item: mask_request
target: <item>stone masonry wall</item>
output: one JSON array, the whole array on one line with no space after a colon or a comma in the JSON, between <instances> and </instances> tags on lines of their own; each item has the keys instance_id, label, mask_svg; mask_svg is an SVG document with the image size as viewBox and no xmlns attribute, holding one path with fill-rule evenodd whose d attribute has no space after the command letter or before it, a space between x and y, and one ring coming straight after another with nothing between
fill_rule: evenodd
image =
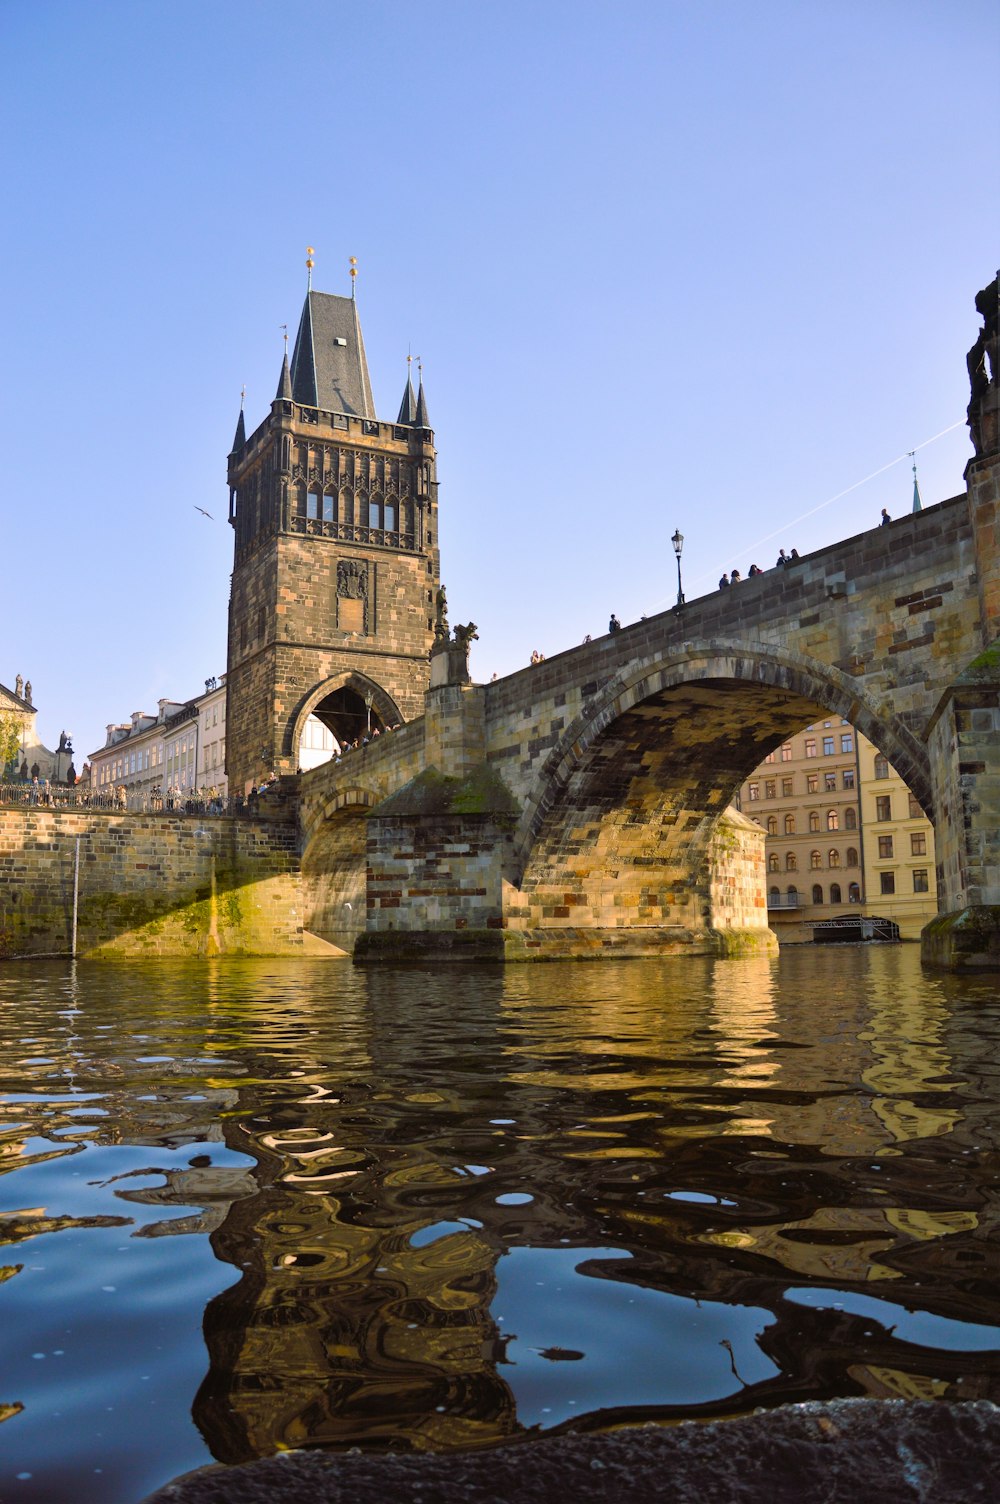
<instances>
[{"instance_id":1,"label":"stone masonry wall","mask_svg":"<svg viewBox=\"0 0 1000 1504\"><path fill-rule=\"evenodd\" d=\"M80 839L78 955L88 956L252 954L265 955L326 953L327 948L303 931L303 901L294 826L225 818L205 819L76 811L0 809L0 957L70 953L76 839Z\"/></svg>"}]
</instances>

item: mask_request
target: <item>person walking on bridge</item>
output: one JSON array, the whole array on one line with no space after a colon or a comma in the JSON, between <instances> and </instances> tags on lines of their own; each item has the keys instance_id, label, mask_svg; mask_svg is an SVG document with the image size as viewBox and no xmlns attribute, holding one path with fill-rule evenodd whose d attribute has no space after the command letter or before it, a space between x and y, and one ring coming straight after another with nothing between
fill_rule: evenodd
<instances>
[{"instance_id":1,"label":"person walking on bridge","mask_svg":"<svg viewBox=\"0 0 1000 1504\"><path fill-rule=\"evenodd\" d=\"M612 613L609 623L609 633L615 633L621 629L621 624L615 613Z\"/></svg>"}]
</instances>

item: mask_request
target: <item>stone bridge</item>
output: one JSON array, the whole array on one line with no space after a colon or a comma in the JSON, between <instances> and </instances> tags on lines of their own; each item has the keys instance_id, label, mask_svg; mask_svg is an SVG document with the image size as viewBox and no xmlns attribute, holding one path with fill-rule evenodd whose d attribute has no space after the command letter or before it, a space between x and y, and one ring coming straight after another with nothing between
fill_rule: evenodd
<instances>
[{"instance_id":1,"label":"stone bridge","mask_svg":"<svg viewBox=\"0 0 1000 1504\"><path fill-rule=\"evenodd\" d=\"M828 714L843 716L873 742L899 771L935 826L941 916L924 933L924 958L942 964L996 964L1000 884L1000 584L998 537L1000 464L996 455L969 463L969 492L568 651L484 686L455 671L455 650L439 655L422 718L300 778L300 816L308 927L365 960L431 954L500 958L731 949L773 940L767 927L757 826L725 813L742 780L793 732Z\"/></svg>"}]
</instances>

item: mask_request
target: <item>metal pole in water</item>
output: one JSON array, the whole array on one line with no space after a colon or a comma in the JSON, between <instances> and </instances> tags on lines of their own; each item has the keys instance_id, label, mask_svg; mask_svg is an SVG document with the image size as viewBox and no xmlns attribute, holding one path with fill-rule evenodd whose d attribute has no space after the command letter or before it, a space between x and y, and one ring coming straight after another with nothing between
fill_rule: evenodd
<instances>
[{"instance_id":1,"label":"metal pole in water","mask_svg":"<svg viewBox=\"0 0 1000 1504\"><path fill-rule=\"evenodd\" d=\"M78 907L80 848L80 837L77 836L75 844L73 904L71 955L74 960L77 954L77 931Z\"/></svg>"}]
</instances>

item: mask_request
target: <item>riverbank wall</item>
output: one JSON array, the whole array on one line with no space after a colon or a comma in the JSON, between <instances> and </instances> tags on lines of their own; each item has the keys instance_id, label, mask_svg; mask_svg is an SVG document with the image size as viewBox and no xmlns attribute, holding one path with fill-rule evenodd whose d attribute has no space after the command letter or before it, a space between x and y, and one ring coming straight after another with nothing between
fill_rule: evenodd
<instances>
[{"instance_id":1,"label":"riverbank wall","mask_svg":"<svg viewBox=\"0 0 1000 1504\"><path fill-rule=\"evenodd\" d=\"M127 959L139 956L260 955L338 955L337 949L303 929L304 908L296 826L292 822L228 817L153 815L34 807L30 809L0 809L0 959L72 954L76 902L76 953L81 956Z\"/></svg>"}]
</instances>

